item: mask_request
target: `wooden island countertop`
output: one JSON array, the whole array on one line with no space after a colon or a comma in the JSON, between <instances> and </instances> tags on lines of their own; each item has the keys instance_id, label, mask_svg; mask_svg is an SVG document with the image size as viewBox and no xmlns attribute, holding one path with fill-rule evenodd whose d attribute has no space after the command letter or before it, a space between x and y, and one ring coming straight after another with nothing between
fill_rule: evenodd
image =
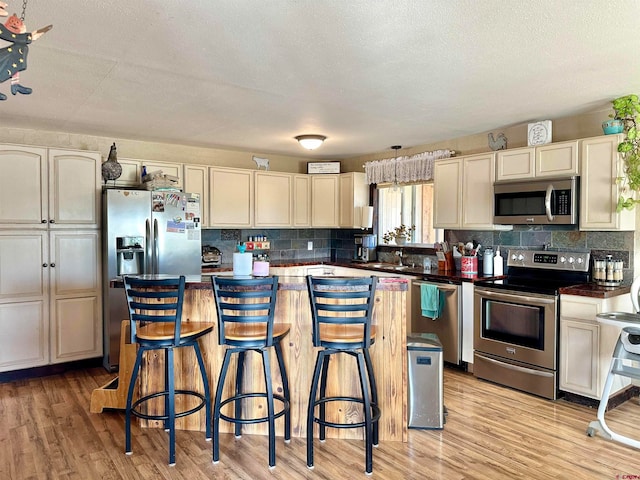
<instances>
[{"instance_id":1,"label":"wooden island countertop","mask_svg":"<svg viewBox=\"0 0 640 480\"><path fill-rule=\"evenodd\" d=\"M377 340L370 349L378 390L381 413L380 425L380 441L407 441L407 367L406 363L407 301L409 282L406 278L389 277L378 279L372 323L378 326ZM282 344L291 392L291 407L292 436L306 437L307 404L311 379L316 358L316 350L312 345L311 315L305 276L280 276L275 317L275 322L291 324L291 330ZM217 316L209 275L187 276L182 322L203 322L215 324L213 331L200 340L213 398L217 385L218 375L224 354L224 347L218 345ZM332 360L327 388L328 393L335 392L339 386L342 395L360 396L356 364L350 356L344 355ZM176 353L176 388L202 390L202 384L199 378L195 356L190 349L179 349ZM164 361L161 354L148 354L140 376L140 393L144 394L157 389L164 376ZM263 388L262 367L259 355L249 354L246 359L244 391L259 391ZM204 409L195 414L177 419L175 428L204 431L205 423ZM361 413L356 405L346 403L335 418L355 422L360 421ZM329 429L326 436L336 438L362 438L362 429ZM266 408L260 399L250 399L244 405L250 416L263 417ZM243 426L243 432L249 434L267 434L265 423ZM273 368L274 392L282 392L282 386L278 370ZM178 396L175 405L180 410L190 408L189 401ZM221 421L221 431L232 433L234 425ZM224 397L230 396L233 374L227 383ZM277 435L281 435L283 418L277 420ZM122 281L114 280L112 286L123 286ZM148 425L161 427L159 421ZM157 278L163 275L149 275L148 278ZM230 272L219 272L226 276ZM230 367L235 371L235 363Z\"/></svg>"}]
</instances>

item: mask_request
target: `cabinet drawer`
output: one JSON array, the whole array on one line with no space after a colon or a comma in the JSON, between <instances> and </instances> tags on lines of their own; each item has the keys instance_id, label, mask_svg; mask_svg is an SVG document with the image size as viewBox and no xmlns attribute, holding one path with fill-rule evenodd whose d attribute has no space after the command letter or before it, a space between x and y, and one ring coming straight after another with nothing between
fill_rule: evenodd
<instances>
[{"instance_id":1,"label":"cabinet drawer","mask_svg":"<svg viewBox=\"0 0 640 480\"><path fill-rule=\"evenodd\" d=\"M567 298L563 296L560 303L561 309L561 317L572 317L596 321L596 315L602 311L602 302L599 300L595 301L588 299L582 300L578 298Z\"/></svg>"}]
</instances>

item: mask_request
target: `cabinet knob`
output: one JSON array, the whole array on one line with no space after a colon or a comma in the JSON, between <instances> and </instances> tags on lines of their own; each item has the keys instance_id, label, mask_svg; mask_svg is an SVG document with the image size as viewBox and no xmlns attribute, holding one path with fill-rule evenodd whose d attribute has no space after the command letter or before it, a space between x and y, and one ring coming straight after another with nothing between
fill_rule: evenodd
<instances>
[{"instance_id":1,"label":"cabinet knob","mask_svg":"<svg viewBox=\"0 0 640 480\"><path fill-rule=\"evenodd\" d=\"M41 223L46 224L47 222L47 220L46 219L42 219L41 222Z\"/></svg>"},{"instance_id":2,"label":"cabinet knob","mask_svg":"<svg viewBox=\"0 0 640 480\"><path fill-rule=\"evenodd\" d=\"M52 224L56 222L54 221L56 220L53 219L49 220L49 224L50 222Z\"/></svg>"},{"instance_id":3,"label":"cabinet knob","mask_svg":"<svg viewBox=\"0 0 640 480\"><path fill-rule=\"evenodd\" d=\"M42 264L43 268L45 268L49 265L46 263L44 263Z\"/></svg>"},{"instance_id":4,"label":"cabinet knob","mask_svg":"<svg viewBox=\"0 0 640 480\"><path fill-rule=\"evenodd\" d=\"M50 266L50 267L54 268L55 267L55 263L51 263Z\"/></svg>"}]
</instances>

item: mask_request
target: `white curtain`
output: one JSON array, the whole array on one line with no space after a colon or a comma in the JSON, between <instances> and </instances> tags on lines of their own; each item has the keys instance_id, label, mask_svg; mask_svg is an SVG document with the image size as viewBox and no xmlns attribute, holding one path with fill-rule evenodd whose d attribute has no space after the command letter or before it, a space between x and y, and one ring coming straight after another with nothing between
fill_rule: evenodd
<instances>
[{"instance_id":1,"label":"white curtain","mask_svg":"<svg viewBox=\"0 0 640 480\"><path fill-rule=\"evenodd\" d=\"M433 179L433 167L435 159L448 158L456 153L449 150L439 150L431 152L424 152L411 156L405 156L366 162L364 166L366 175L367 183L371 184L392 183L406 183L422 181L428 181Z\"/></svg>"}]
</instances>

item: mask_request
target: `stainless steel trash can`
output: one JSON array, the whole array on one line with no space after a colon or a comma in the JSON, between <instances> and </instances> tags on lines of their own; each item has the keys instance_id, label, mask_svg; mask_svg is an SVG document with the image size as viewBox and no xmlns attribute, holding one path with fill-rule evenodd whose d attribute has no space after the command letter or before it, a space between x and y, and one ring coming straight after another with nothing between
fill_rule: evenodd
<instances>
[{"instance_id":1,"label":"stainless steel trash can","mask_svg":"<svg viewBox=\"0 0 640 480\"><path fill-rule=\"evenodd\" d=\"M444 429L446 411L443 400L443 366L442 345L437 335L429 333L410 333L407 338L408 370L408 428L439 429Z\"/></svg>"}]
</instances>

